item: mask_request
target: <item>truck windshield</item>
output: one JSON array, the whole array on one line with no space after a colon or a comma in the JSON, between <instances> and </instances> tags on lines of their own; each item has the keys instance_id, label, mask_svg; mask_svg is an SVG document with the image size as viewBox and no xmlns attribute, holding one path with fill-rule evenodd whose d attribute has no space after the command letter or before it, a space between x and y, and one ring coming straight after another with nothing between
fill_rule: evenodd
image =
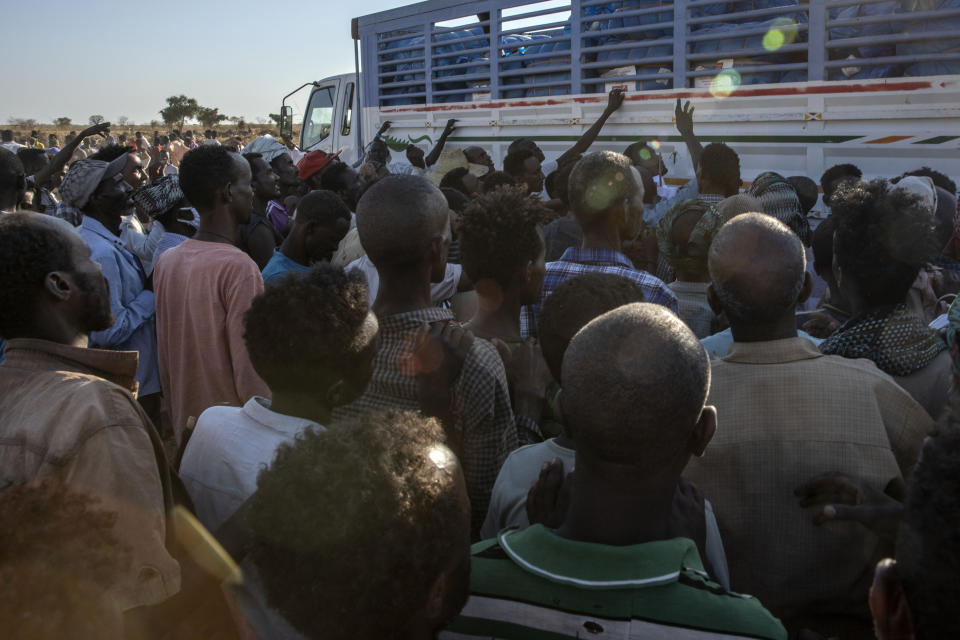
<instances>
[{"instance_id":1,"label":"truck windshield","mask_svg":"<svg viewBox=\"0 0 960 640\"><path fill-rule=\"evenodd\" d=\"M335 93L335 87L330 86L317 89L311 96L304 125L303 148L308 148L327 138L330 134L332 125Z\"/></svg>"}]
</instances>

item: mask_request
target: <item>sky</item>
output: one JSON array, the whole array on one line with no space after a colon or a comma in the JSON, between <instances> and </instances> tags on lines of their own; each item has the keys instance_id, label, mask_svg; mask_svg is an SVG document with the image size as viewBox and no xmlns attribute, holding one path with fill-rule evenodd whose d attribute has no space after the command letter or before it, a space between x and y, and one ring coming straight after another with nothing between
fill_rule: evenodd
<instances>
[{"instance_id":1,"label":"sky","mask_svg":"<svg viewBox=\"0 0 960 640\"><path fill-rule=\"evenodd\" d=\"M283 0L279 2L255 2L251 0L157 0L96 0L86 3L75 0L0 0L4 35L0 42L5 88L0 96L0 125L12 118L31 118L47 124L64 115L83 125L93 113L113 122L121 115L140 125L160 119L159 112L168 96L183 94L196 99L199 104L253 123L278 111L283 96L303 83L354 70L354 48L349 29L351 18L413 3L412 0ZM301 116L310 92L308 87L287 102Z\"/></svg>"}]
</instances>

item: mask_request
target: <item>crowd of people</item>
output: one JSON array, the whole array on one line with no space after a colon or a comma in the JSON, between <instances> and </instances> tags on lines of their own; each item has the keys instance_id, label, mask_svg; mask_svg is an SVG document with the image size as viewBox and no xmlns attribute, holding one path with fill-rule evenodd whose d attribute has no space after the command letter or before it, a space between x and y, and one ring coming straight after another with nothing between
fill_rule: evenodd
<instances>
[{"instance_id":1,"label":"crowd of people","mask_svg":"<svg viewBox=\"0 0 960 640\"><path fill-rule=\"evenodd\" d=\"M695 178L675 189L655 145L639 141L619 151L591 149L624 95L614 89L603 114L570 149L549 161L534 139L516 139L499 162L480 146L448 146L453 119L430 151L411 145L395 160L385 142L386 121L356 163L270 136L219 141L214 131L112 137L109 122L86 129L59 145L20 145L8 130L0 152L0 618L10 638L805 638L949 638L959 634L960 504L960 301L960 213L955 182L929 166L867 181L850 163L831 167L821 176L783 176L769 170L744 183L735 149L696 139L693 106L676 101L676 127L694 162ZM828 218L808 217L821 195Z\"/></svg>"}]
</instances>

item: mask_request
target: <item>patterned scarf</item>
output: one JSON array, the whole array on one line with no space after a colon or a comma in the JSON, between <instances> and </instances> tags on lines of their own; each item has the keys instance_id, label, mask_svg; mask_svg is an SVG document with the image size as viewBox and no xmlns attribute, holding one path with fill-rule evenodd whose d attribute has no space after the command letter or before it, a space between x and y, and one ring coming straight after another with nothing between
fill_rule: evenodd
<instances>
[{"instance_id":1,"label":"patterned scarf","mask_svg":"<svg viewBox=\"0 0 960 640\"><path fill-rule=\"evenodd\" d=\"M764 172L755 178L747 193L757 198L763 206L764 213L778 219L789 227L801 240L806 247L811 245L812 235L807 218L803 215L798 195L793 186L782 176L774 172Z\"/></svg>"},{"instance_id":2,"label":"patterned scarf","mask_svg":"<svg viewBox=\"0 0 960 640\"><path fill-rule=\"evenodd\" d=\"M865 358L873 361L878 368L892 376L907 376L929 364L947 347L940 335L907 309L905 304L899 304L892 307L888 306L863 313L849 320L833 335L820 345L820 352L829 355L840 355L847 358Z\"/></svg>"},{"instance_id":3,"label":"patterned scarf","mask_svg":"<svg viewBox=\"0 0 960 640\"><path fill-rule=\"evenodd\" d=\"M165 214L181 202L185 197L179 183L178 175L172 175L161 178L146 186L142 187L132 195L132 199L146 215L153 218Z\"/></svg>"},{"instance_id":4,"label":"patterned scarf","mask_svg":"<svg viewBox=\"0 0 960 640\"><path fill-rule=\"evenodd\" d=\"M701 264L705 264L711 243L718 230L724 224L724 220L715 206L701 199L687 199L670 208L657 225L658 248L661 254L675 270L684 270L689 271L697 269ZM674 244L671 239L673 225L679 218L688 213L694 213L700 216L685 243Z\"/></svg>"}]
</instances>

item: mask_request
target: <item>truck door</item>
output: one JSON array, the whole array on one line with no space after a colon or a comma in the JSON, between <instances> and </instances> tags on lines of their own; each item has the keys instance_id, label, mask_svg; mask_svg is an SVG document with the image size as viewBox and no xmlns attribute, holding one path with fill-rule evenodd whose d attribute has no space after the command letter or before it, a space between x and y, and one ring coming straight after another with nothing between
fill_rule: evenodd
<instances>
[{"instance_id":1,"label":"truck door","mask_svg":"<svg viewBox=\"0 0 960 640\"><path fill-rule=\"evenodd\" d=\"M333 146L337 141L333 139L335 108L337 104L339 81L333 80L314 89L311 94L302 127L301 140L301 147L304 151L321 150L329 153L335 151Z\"/></svg>"},{"instance_id":2,"label":"truck door","mask_svg":"<svg viewBox=\"0 0 960 640\"><path fill-rule=\"evenodd\" d=\"M346 78L341 81L340 88L339 106L336 114L339 121L335 143L335 152L338 148L343 150L342 158L349 163L357 159L359 151L357 147L354 127L355 107L355 81L351 78Z\"/></svg>"}]
</instances>

